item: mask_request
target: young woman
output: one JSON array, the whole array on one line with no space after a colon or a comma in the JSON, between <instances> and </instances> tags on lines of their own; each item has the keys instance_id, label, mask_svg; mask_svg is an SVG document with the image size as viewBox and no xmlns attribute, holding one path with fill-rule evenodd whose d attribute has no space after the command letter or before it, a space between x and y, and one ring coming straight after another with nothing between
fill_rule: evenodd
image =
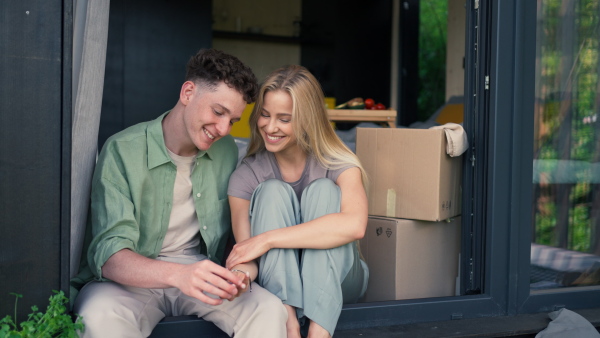
<instances>
[{"instance_id":1,"label":"young woman","mask_svg":"<svg viewBox=\"0 0 600 338\"><path fill-rule=\"evenodd\" d=\"M368 277L367 265L360 259L357 240L364 236L368 215L365 188L366 176L358 159L336 135L328 119L322 90L318 82L310 72L301 66L289 66L277 70L268 76L261 88L249 122L252 133L246 157L230 178L228 193L232 216L233 231L237 242L227 260L228 269L250 275L251 280L257 279L258 283L281 299L288 311L288 337L300 337L300 319L307 317L310 321L308 337L329 337L333 334L343 304L355 302L365 293Z\"/></svg>"}]
</instances>

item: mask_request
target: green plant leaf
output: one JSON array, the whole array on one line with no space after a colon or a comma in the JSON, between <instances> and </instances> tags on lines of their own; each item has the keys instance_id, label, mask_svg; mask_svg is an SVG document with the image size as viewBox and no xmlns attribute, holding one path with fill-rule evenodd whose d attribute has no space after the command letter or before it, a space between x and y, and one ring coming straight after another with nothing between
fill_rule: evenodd
<instances>
[{"instance_id":1,"label":"green plant leaf","mask_svg":"<svg viewBox=\"0 0 600 338\"><path fill-rule=\"evenodd\" d=\"M32 306L32 313L28 315L27 320L18 324L9 315L0 320L0 338L21 337L49 338L56 337L78 337L78 332L84 331L84 326L81 316L77 316L74 322L65 305L69 303L69 300L62 291L52 291L55 293L49 299L49 305L44 313L38 311L38 306ZM15 306L15 319L18 299L23 297L20 294L10 293L16 297Z\"/></svg>"}]
</instances>

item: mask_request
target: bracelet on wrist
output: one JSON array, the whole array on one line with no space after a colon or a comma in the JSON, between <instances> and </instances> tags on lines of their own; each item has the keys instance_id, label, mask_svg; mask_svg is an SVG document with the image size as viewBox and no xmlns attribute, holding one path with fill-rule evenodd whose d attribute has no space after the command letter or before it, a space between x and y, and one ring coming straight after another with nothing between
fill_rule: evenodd
<instances>
[{"instance_id":1,"label":"bracelet on wrist","mask_svg":"<svg viewBox=\"0 0 600 338\"><path fill-rule=\"evenodd\" d=\"M250 277L250 273L247 271L242 270L238 269L232 269L229 271L234 272L240 272L245 274L248 279L249 283L249 291L252 292L252 281Z\"/></svg>"}]
</instances>

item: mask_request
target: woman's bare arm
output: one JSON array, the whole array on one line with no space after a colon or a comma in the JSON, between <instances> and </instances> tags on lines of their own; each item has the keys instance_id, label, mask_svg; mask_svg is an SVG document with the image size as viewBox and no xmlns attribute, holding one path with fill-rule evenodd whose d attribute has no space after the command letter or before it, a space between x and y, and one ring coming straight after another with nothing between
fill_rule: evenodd
<instances>
[{"instance_id":1,"label":"woman's bare arm","mask_svg":"<svg viewBox=\"0 0 600 338\"><path fill-rule=\"evenodd\" d=\"M238 241L228 259L227 266L231 266L250 261L260 256L272 248L294 248L327 249L343 245L363 237L365 232L368 218L367 198L362 182L360 168L351 168L344 171L338 178L337 183L341 190L341 212L323 216L311 221L294 226L272 230L244 240ZM250 236L241 230L240 236ZM236 207L232 204L232 210Z\"/></svg>"}]
</instances>

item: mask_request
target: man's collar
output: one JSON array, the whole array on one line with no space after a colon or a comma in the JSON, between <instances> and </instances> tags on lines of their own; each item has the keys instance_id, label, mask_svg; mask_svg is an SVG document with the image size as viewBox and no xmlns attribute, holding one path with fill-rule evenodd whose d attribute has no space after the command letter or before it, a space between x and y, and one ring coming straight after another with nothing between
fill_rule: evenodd
<instances>
[{"instance_id":1,"label":"man's collar","mask_svg":"<svg viewBox=\"0 0 600 338\"><path fill-rule=\"evenodd\" d=\"M148 168L152 169L163 164L172 161L168 153L164 140L164 136L162 126L162 122L165 117L170 111L168 111L149 123L147 135L148 157ZM200 158L206 155L209 160L213 158L214 147L211 146L208 150L200 150L196 156L196 158Z\"/></svg>"},{"instance_id":2,"label":"man's collar","mask_svg":"<svg viewBox=\"0 0 600 338\"><path fill-rule=\"evenodd\" d=\"M163 132L162 127L162 121L164 118L170 111L167 111L161 115L156 119L150 122L147 131L147 138L148 160L148 168L152 169L167 162L171 161L169 156L165 145Z\"/></svg>"}]
</instances>

